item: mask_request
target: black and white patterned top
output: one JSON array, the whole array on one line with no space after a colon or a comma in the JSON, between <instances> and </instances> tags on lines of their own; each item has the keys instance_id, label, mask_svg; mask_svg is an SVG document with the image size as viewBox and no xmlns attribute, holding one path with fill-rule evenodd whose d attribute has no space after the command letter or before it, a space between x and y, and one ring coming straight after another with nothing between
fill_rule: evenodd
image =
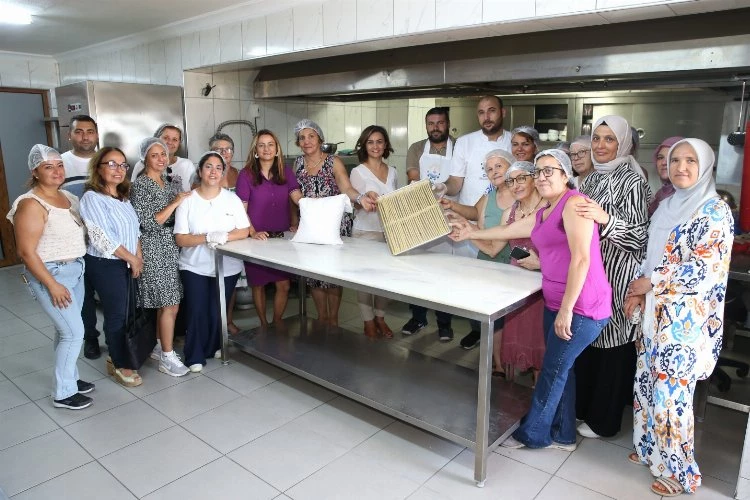
<instances>
[{"instance_id":1,"label":"black and white patterned top","mask_svg":"<svg viewBox=\"0 0 750 500\"><path fill-rule=\"evenodd\" d=\"M179 191L179 185L166 180L162 188L155 181L144 174L136 178L131 187L131 202L140 222L141 236L141 243L144 265L141 275L138 280L139 298L139 306L150 308L158 308L179 304L182 297L182 284L180 279L178 265L179 251L173 234L174 224L174 214L172 214L164 224L159 224L155 218L155 214L163 209L172 201Z\"/></svg>"},{"instance_id":2,"label":"black and white patterned top","mask_svg":"<svg viewBox=\"0 0 750 500\"><path fill-rule=\"evenodd\" d=\"M585 178L580 187L580 192L598 203L610 216L609 223L600 227L600 242L603 264L613 292L612 317L598 338L592 345L598 348L607 348L620 346L634 340L636 326L630 325L625 316L623 305L628 285L636 277L645 256L648 237L648 203L651 196L651 190L646 180L631 169L625 162L610 173L594 172Z\"/></svg>"}]
</instances>

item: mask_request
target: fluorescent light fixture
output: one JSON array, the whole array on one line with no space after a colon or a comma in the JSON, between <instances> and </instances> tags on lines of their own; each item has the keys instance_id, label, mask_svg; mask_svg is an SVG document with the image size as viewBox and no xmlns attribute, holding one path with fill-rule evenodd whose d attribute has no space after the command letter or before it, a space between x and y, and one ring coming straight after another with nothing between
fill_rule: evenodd
<instances>
[{"instance_id":1,"label":"fluorescent light fixture","mask_svg":"<svg viewBox=\"0 0 750 500\"><path fill-rule=\"evenodd\" d=\"M0 12L3 12L0 16L0 23L23 25L27 25L32 23L32 15L28 10L20 6L6 3L0 3Z\"/></svg>"}]
</instances>

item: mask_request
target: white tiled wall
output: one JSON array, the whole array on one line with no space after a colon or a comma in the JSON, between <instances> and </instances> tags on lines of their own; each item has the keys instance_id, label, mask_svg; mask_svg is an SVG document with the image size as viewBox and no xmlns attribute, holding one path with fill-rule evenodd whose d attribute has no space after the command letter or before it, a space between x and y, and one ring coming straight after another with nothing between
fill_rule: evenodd
<instances>
[{"instance_id":1,"label":"white tiled wall","mask_svg":"<svg viewBox=\"0 0 750 500\"><path fill-rule=\"evenodd\" d=\"M13 87L43 89L52 89L58 85L58 69L56 61L52 58L0 52L0 87ZM56 104L53 94L50 99L51 116L57 116Z\"/></svg>"}]
</instances>

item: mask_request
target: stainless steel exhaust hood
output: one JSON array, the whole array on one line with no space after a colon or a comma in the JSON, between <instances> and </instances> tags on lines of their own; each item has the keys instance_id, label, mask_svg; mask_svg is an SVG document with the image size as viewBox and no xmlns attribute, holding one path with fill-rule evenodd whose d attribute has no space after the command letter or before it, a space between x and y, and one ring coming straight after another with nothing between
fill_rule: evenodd
<instances>
[{"instance_id":1,"label":"stainless steel exhaust hood","mask_svg":"<svg viewBox=\"0 0 750 500\"><path fill-rule=\"evenodd\" d=\"M264 67L259 73L254 90L256 98L297 98L339 100L360 100L372 98L473 95L484 93L513 94L691 87L729 87L734 75L750 71L750 8L735 11L611 25L551 31L375 52Z\"/></svg>"}]
</instances>

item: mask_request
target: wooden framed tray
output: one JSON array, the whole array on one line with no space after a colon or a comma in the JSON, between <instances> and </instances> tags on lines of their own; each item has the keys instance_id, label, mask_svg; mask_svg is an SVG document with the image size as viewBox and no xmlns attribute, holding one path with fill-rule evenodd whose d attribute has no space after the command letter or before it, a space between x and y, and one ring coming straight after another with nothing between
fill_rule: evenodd
<instances>
[{"instance_id":1,"label":"wooden framed tray","mask_svg":"<svg viewBox=\"0 0 750 500\"><path fill-rule=\"evenodd\" d=\"M432 192L430 180L425 179L405 186L378 198L378 210L390 251L394 255L398 255L449 234L451 230L449 225L438 202Z\"/></svg>"}]
</instances>

